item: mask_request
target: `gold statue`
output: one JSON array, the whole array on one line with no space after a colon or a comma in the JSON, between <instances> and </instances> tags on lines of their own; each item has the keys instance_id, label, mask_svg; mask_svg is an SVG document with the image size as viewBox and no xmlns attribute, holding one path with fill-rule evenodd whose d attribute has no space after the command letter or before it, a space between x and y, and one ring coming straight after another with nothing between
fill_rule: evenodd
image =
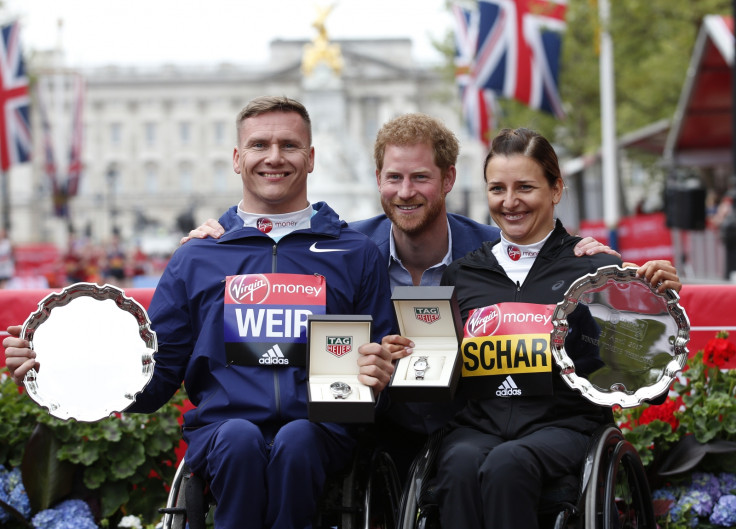
<instances>
[{"instance_id":1,"label":"gold statue","mask_svg":"<svg viewBox=\"0 0 736 529\"><path fill-rule=\"evenodd\" d=\"M327 64L338 76L341 72L343 67L343 61L339 45L330 43L326 29L325 20L335 6L335 3L327 7L321 7L317 6L318 14L317 18L311 25L317 30L318 34L310 44L305 45L304 49L302 65L302 71L305 76L311 75L317 65L321 62Z\"/></svg>"}]
</instances>

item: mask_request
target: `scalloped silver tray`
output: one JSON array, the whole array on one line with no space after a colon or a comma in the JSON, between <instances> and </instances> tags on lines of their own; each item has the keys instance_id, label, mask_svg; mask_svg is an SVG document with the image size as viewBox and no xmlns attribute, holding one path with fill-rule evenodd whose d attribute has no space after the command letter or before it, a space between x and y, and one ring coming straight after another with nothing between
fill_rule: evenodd
<instances>
[{"instance_id":1,"label":"scalloped silver tray","mask_svg":"<svg viewBox=\"0 0 736 529\"><path fill-rule=\"evenodd\" d=\"M100 420L127 409L152 378L157 340L146 311L137 301L125 295L123 290L108 284L101 286L91 283L76 283L48 296L39 302L38 309L29 316L22 327L21 336L29 341L40 365L38 370L32 369L25 376L24 383L29 396L54 417L89 422Z\"/></svg>"},{"instance_id":2,"label":"scalloped silver tray","mask_svg":"<svg viewBox=\"0 0 736 529\"><path fill-rule=\"evenodd\" d=\"M569 386L580 391L585 397L596 404L635 407L666 392L677 374L684 366L688 358L689 320L685 311L679 304L679 295L670 288L660 295L644 278L636 277L636 268L623 268L614 265L600 268L596 273L586 275L572 284L554 311L551 338L552 351L563 378ZM565 348L565 341L573 336L582 342L575 347L577 357L573 358Z\"/></svg>"}]
</instances>

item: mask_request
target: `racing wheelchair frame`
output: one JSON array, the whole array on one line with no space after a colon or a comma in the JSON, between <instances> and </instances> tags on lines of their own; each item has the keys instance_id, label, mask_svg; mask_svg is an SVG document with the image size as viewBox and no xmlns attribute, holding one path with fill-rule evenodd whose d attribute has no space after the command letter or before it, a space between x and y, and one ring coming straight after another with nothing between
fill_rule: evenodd
<instances>
[{"instance_id":1,"label":"racing wheelchair frame","mask_svg":"<svg viewBox=\"0 0 736 529\"><path fill-rule=\"evenodd\" d=\"M612 424L600 428L592 438L580 475L571 474L545 487L543 491L538 514L541 527L592 529L656 529L656 524L650 490L643 466L636 450L624 437L620 430ZM442 430L431 435L414 461L402 495L398 516L398 529L436 529L440 528L438 501L433 482L437 454L444 434Z\"/></svg>"},{"instance_id":2,"label":"racing wheelchair frame","mask_svg":"<svg viewBox=\"0 0 736 529\"><path fill-rule=\"evenodd\" d=\"M374 448L369 436L360 439L350 466L339 473L328 476L313 527L317 529L326 529L336 527L340 529L395 529L397 525L396 516L398 512L401 489L398 473L391 457L384 451ZM212 515L216 506L203 478L192 473L184 459L178 467L170 489L166 507L158 510L163 514L162 529L206 529L208 516Z\"/></svg>"}]
</instances>

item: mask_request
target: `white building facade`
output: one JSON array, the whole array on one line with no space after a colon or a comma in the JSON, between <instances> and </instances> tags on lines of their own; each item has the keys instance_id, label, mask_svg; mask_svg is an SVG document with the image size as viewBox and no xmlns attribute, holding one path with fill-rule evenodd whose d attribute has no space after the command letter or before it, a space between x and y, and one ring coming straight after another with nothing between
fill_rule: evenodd
<instances>
[{"instance_id":1,"label":"white building facade","mask_svg":"<svg viewBox=\"0 0 736 529\"><path fill-rule=\"evenodd\" d=\"M441 119L460 137L462 147L457 188L448 198L451 210L465 212L484 222L488 216L480 171L484 147L467 138L461 123L456 87L434 67L415 63L409 39L334 41L340 47L344 65L339 75L321 79L319 69L306 77L302 71L303 50L308 41L272 41L269 60L264 65L168 66L147 69L112 66L79 72L85 80L83 167L77 196L70 198L68 219L54 216L52 191L43 155L35 156L31 165L14 170L11 182L11 228L15 242L54 242L63 248L71 232L104 243L115 229L129 243L140 243L141 238L178 241L184 227L193 220L197 224L237 203L242 195L241 179L232 169L236 114L250 99L263 95L284 95L303 101L312 115L316 166L310 178L310 201L326 200L347 222L380 213L372 151L376 131L386 120L406 112L425 112ZM51 125L64 123L63 115L71 112L70 96L62 93L62 102L48 112ZM33 113L35 153L44 153L43 124L37 112ZM38 78L68 74L39 60L30 66ZM55 152L66 152L66 144Z\"/></svg>"}]
</instances>

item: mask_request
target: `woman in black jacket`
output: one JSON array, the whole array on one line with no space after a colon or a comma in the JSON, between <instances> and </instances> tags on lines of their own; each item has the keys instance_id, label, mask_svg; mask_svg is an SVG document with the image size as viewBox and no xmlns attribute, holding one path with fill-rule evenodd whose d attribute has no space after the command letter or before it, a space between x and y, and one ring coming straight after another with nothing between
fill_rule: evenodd
<instances>
[{"instance_id":1,"label":"woman in black jacket","mask_svg":"<svg viewBox=\"0 0 736 529\"><path fill-rule=\"evenodd\" d=\"M552 311L573 281L604 266L622 262L608 253L576 258L572 251L579 238L568 234L554 213L564 188L556 154L547 139L528 129L503 129L494 140L483 167L491 216L502 232L502 240L486 244L447 267L442 284L455 286L465 327L462 349L463 371L460 389L469 399L467 406L456 416L440 450L437 474L442 526L463 528L524 529L537 527L537 508L543 484L580 469L592 433L602 424L610 421L610 409L592 404L563 381L550 353L549 338ZM674 268L665 261L647 263L639 272L660 289L681 287ZM596 339L594 325L578 325L570 355L590 354L589 346Z\"/></svg>"}]
</instances>

